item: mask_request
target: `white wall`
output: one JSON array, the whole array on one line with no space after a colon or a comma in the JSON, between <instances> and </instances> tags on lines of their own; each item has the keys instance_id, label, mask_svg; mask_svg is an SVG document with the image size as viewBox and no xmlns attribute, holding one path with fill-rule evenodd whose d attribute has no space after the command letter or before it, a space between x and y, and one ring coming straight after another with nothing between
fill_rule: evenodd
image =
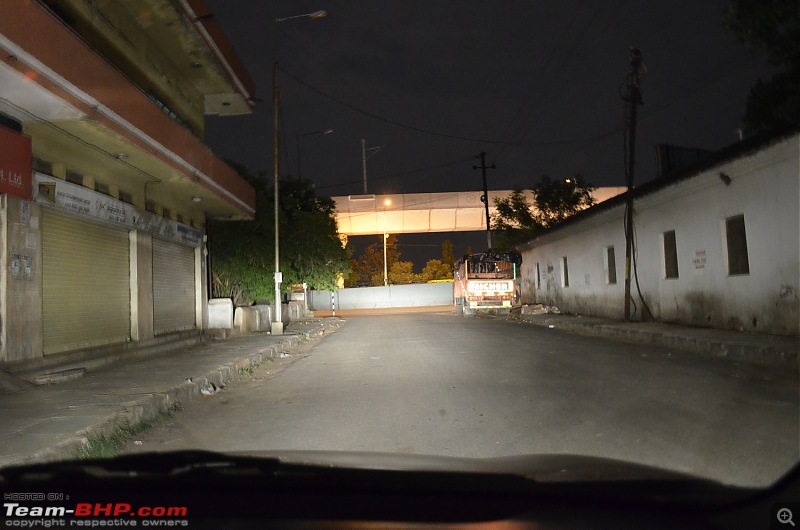
<instances>
[{"instance_id":1,"label":"white wall","mask_svg":"<svg viewBox=\"0 0 800 530\"><path fill-rule=\"evenodd\" d=\"M395 285L339 289L334 292L335 309L363 309L386 308L424 307L431 306L450 305L454 303L452 281L451 282L434 283L403 285ZM327 310L332 309L330 291L309 291L309 297L308 306L310 310Z\"/></svg>"},{"instance_id":2,"label":"white wall","mask_svg":"<svg viewBox=\"0 0 800 530\"><path fill-rule=\"evenodd\" d=\"M800 317L798 294L800 290L800 136L794 136L718 165L695 176L637 199L634 206L637 247L637 268L639 284L644 298L656 319L704 326L798 334ZM563 227L534 240L523 253L522 275L523 301L546 303L574 313L622 318L624 305L625 245L623 220L624 207L620 205ZM744 214L750 274L728 275L725 218ZM662 233L675 230L679 278L665 279ZM609 245L615 248L617 283L608 285L605 250ZM569 287L562 287L562 256L568 256ZM638 320L642 310L634 280L632 287ZM540 266L541 286L535 287L536 263ZM725 173L732 180L726 186L719 174Z\"/></svg>"}]
</instances>

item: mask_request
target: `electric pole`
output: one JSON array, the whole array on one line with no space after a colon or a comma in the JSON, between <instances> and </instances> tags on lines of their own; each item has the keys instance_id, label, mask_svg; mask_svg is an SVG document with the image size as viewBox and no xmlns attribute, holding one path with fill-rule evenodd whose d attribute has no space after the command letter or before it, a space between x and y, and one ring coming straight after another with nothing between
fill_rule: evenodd
<instances>
[{"instance_id":1,"label":"electric pole","mask_svg":"<svg viewBox=\"0 0 800 530\"><path fill-rule=\"evenodd\" d=\"M627 158L625 162L627 191L626 196L625 223L626 251L625 265L624 306L624 317L626 321L631 321L631 277L633 246L633 194L635 151L635 139L637 112L637 107L643 103L639 84L639 72L641 65L641 52L636 48L630 48L630 66L628 79L627 92L623 99L626 103L627 124Z\"/></svg>"},{"instance_id":2,"label":"electric pole","mask_svg":"<svg viewBox=\"0 0 800 530\"><path fill-rule=\"evenodd\" d=\"M496 169L495 163L487 167L485 160L486 153L482 151L477 158L480 158L481 162L480 166L473 165L473 171L480 168L482 171L483 187L483 194L481 197L481 202L483 202L485 207L486 226L487 234L487 250L491 250L492 246L490 226L490 218L489 211L487 178L486 169Z\"/></svg>"}]
</instances>

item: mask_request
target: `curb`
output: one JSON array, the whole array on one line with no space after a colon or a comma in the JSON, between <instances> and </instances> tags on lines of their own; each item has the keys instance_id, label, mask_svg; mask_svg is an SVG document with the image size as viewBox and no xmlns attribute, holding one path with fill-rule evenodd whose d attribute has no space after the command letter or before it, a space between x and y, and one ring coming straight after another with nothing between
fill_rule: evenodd
<instances>
[{"instance_id":1,"label":"curb","mask_svg":"<svg viewBox=\"0 0 800 530\"><path fill-rule=\"evenodd\" d=\"M672 347L710 357L764 366L797 369L800 364L800 359L797 351L789 351L771 346L757 346L709 338L688 336L661 330L632 329L611 324L572 321L557 319L557 329L579 333L584 335L599 336L642 343L658 344L664 346ZM519 322L546 327L553 325L553 319L541 319L520 317Z\"/></svg>"},{"instance_id":2,"label":"curb","mask_svg":"<svg viewBox=\"0 0 800 530\"><path fill-rule=\"evenodd\" d=\"M200 377L195 377L175 386L123 406L121 410L115 411L99 422L75 433L73 437L62 441L51 447L28 456L17 462L7 462L6 465L59 461L74 458L75 453L89 445L91 437L107 437L120 427L133 426L155 419L159 414L168 412L182 402L192 401L200 394L200 389L212 382L218 387L240 377L239 371L252 366L256 366L276 357L314 336L321 336L338 328L342 324L338 319L333 322L319 322L316 328L288 335L278 343L267 346L257 351L234 359Z\"/></svg>"}]
</instances>

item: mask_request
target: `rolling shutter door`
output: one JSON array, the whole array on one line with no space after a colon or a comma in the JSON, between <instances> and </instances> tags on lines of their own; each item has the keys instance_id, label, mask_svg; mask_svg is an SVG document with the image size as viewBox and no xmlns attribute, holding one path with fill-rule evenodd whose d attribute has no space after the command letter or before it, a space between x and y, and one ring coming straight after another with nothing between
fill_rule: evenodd
<instances>
[{"instance_id":1,"label":"rolling shutter door","mask_svg":"<svg viewBox=\"0 0 800 530\"><path fill-rule=\"evenodd\" d=\"M81 221L49 209L43 209L42 217L43 317L43 349L45 355L108 344L130 341L129 241L127 231L99 224Z\"/></svg>"},{"instance_id":2,"label":"rolling shutter door","mask_svg":"<svg viewBox=\"0 0 800 530\"><path fill-rule=\"evenodd\" d=\"M153 276L154 330L155 334L159 334L195 328L195 275L194 250L195 249L153 238Z\"/></svg>"}]
</instances>

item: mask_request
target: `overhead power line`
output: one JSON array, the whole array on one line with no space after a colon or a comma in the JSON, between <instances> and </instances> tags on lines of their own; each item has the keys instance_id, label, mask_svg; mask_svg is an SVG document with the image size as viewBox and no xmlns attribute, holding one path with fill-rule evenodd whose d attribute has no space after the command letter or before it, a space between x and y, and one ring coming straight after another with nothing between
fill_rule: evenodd
<instances>
[{"instance_id":1,"label":"overhead power line","mask_svg":"<svg viewBox=\"0 0 800 530\"><path fill-rule=\"evenodd\" d=\"M467 161L471 160L475 157L467 157L453 161L426 167L419 168L383 175L376 177L370 177L371 182L390 179L424 172L462 164ZM321 189L342 186L361 182L361 180L352 180L350 181L344 181L320 186L316 186L316 189Z\"/></svg>"},{"instance_id":2,"label":"overhead power line","mask_svg":"<svg viewBox=\"0 0 800 530\"><path fill-rule=\"evenodd\" d=\"M591 137L574 140L556 140L536 142L518 142L503 140L469 137L451 134L418 127L393 120L359 108L336 97L314 86L282 68L281 72L312 91L349 109L369 117L388 124L421 133L436 136L478 143L524 147L564 145L573 145L598 141L621 131L619 126L612 129Z\"/></svg>"}]
</instances>

